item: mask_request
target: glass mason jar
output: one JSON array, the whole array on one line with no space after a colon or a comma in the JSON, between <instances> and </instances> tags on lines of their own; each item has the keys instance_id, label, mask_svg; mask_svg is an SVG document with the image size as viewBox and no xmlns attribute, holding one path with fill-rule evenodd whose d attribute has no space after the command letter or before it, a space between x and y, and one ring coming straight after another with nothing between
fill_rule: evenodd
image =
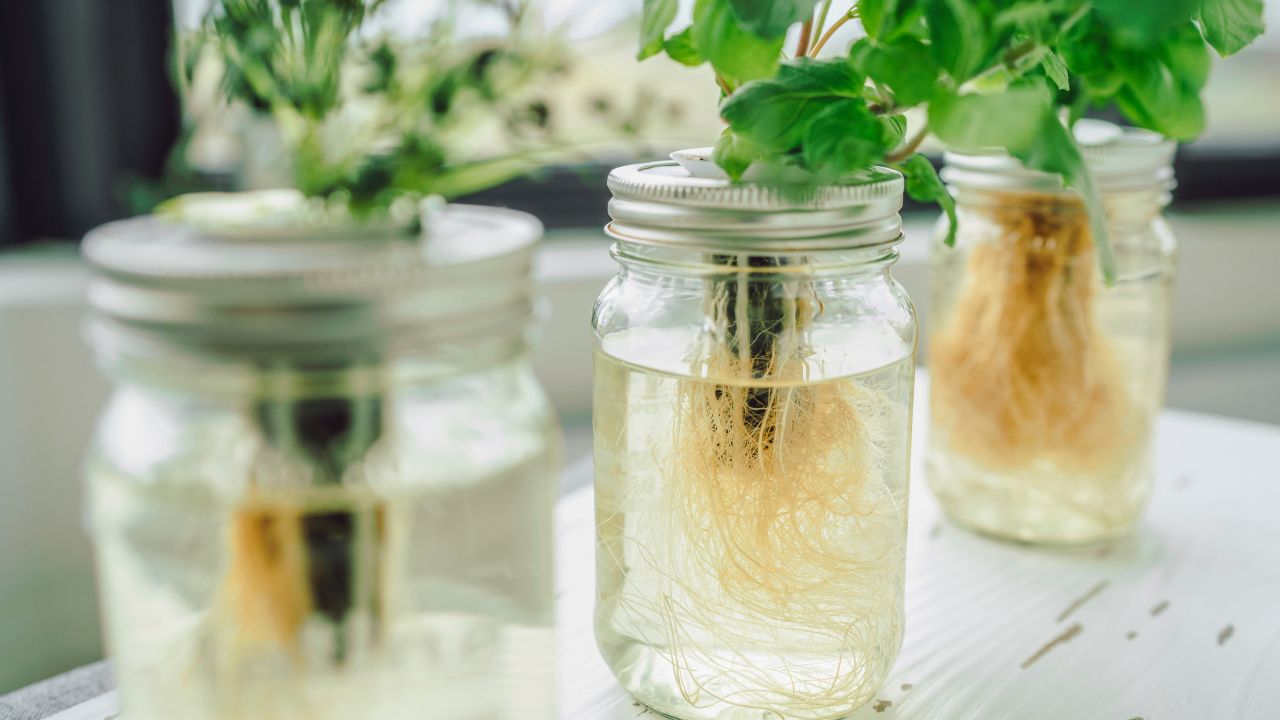
<instances>
[{"instance_id":1,"label":"glass mason jar","mask_svg":"<svg viewBox=\"0 0 1280 720\"><path fill-rule=\"evenodd\" d=\"M1077 130L1087 162L1102 191L1116 272L1114 282L1105 281L1083 203L1055 177L1028 170L1006 155L947 154L943 176L954 193L959 219L954 247L943 245L947 221L941 220L932 254L932 311L928 343L931 424L927 463L928 483L947 514L959 524L985 534L1026 543L1064 545L1101 543L1130 533L1149 498L1153 474L1153 433L1165 390L1170 350L1170 306L1176 242L1162 215L1172 184L1173 143L1155 134L1082 120Z\"/></svg>"},{"instance_id":2,"label":"glass mason jar","mask_svg":"<svg viewBox=\"0 0 1280 720\"><path fill-rule=\"evenodd\" d=\"M911 405L916 325L913 306L889 271L897 257L903 180L890 171L872 173L862 184L819 188L808 194L691 175L674 162L654 162L617 168L610 176L613 255L621 268L596 303L593 419L597 534L596 644L623 687L641 703L678 718L828 718L842 716L872 698L895 660L901 640Z\"/></svg>"},{"instance_id":3,"label":"glass mason jar","mask_svg":"<svg viewBox=\"0 0 1280 720\"><path fill-rule=\"evenodd\" d=\"M527 214L451 204L428 218L426 233L227 222L233 206L276 204L277 193L185 197L180 218L148 217L113 223L90 232L84 250L92 265L90 341L116 384L87 462L88 520L96 545L103 624L125 715L133 719L479 718L554 717L552 542L559 440L552 412L531 371L525 342L533 310L531 260L541 227Z\"/></svg>"}]
</instances>

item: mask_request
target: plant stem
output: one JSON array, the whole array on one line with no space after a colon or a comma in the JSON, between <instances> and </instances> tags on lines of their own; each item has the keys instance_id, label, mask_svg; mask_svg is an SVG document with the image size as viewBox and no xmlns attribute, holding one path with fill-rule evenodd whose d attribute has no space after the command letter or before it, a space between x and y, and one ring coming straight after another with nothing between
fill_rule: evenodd
<instances>
[{"instance_id":1,"label":"plant stem","mask_svg":"<svg viewBox=\"0 0 1280 720\"><path fill-rule=\"evenodd\" d=\"M814 20L810 19L805 21L800 30L795 56L797 58L806 56L808 49Z\"/></svg>"},{"instance_id":2,"label":"plant stem","mask_svg":"<svg viewBox=\"0 0 1280 720\"><path fill-rule=\"evenodd\" d=\"M779 339L785 327L788 312L786 305L776 291L774 281L756 274L786 264L781 257L745 255L712 255L714 262L726 268L737 268L731 279L723 280L725 303L723 308L727 348L740 363L741 381L748 386L744 391L741 421L751 434L768 445L774 441L776 417L769 412L774 403L775 390L771 387L754 385L751 380L767 379L778 361ZM718 388L718 393L734 393L733 387Z\"/></svg>"},{"instance_id":3,"label":"plant stem","mask_svg":"<svg viewBox=\"0 0 1280 720\"><path fill-rule=\"evenodd\" d=\"M323 397L264 396L254 403L254 416L263 438L276 450L314 470L317 485L340 485L348 469L359 463L383 434L384 399L381 394L364 395L345 388ZM366 510L347 508L324 509L306 508L296 520L298 528L286 536L299 545L306 562L305 587L295 589L308 599L303 607L323 615L333 626L333 660L340 663L348 657L351 628L346 624L351 612L370 601L362 598L359 577L382 574L380 547L370 559L361 554L359 536L384 510L379 507ZM285 553L260 533L247 532L239 546L246 555L265 557L274 575L283 574L277 559ZM276 512L258 510L243 527L272 526L289 522L289 516ZM271 584L261 589L267 601L284 606L293 593L271 594ZM277 629L285 637L296 638L300 628L286 627ZM295 367L283 370L287 378L297 371ZM242 583L253 585L255 578L240 578ZM338 370L354 371L358 368L339 366ZM255 566L246 557L243 567ZM372 619L379 623L383 618L375 613ZM361 567L372 560L373 568ZM252 612L252 608L241 608L242 612Z\"/></svg>"},{"instance_id":4,"label":"plant stem","mask_svg":"<svg viewBox=\"0 0 1280 720\"><path fill-rule=\"evenodd\" d=\"M828 15L832 4L832 0L824 0L819 13L817 22L812 29L812 34L809 43L811 45L817 41L821 35L825 27Z\"/></svg>"},{"instance_id":5,"label":"plant stem","mask_svg":"<svg viewBox=\"0 0 1280 720\"><path fill-rule=\"evenodd\" d=\"M960 84L979 81L1002 69L1015 70L1016 63L1024 57L1037 49L1038 43L1033 40L1027 40L1005 52L998 63L984 69Z\"/></svg>"},{"instance_id":6,"label":"plant stem","mask_svg":"<svg viewBox=\"0 0 1280 720\"><path fill-rule=\"evenodd\" d=\"M723 76L718 71L715 75L715 79L717 84L726 96L731 95L733 91Z\"/></svg>"},{"instance_id":7,"label":"plant stem","mask_svg":"<svg viewBox=\"0 0 1280 720\"><path fill-rule=\"evenodd\" d=\"M910 108L903 108L893 103L886 105L882 105L878 103L872 102L868 106L872 113L879 116L882 116L898 114Z\"/></svg>"},{"instance_id":8,"label":"plant stem","mask_svg":"<svg viewBox=\"0 0 1280 720\"><path fill-rule=\"evenodd\" d=\"M927 122L907 143L885 157L886 162L900 162L913 154L927 135L929 130Z\"/></svg>"},{"instance_id":9,"label":"plant stem","mask_svg":"<svg viewBox=\"0 0 1280 720\"><path fill-rule=\"evenodd\" d=\"M1003 65L1012 69L1015 64L1025 56L1037 49L1038 43L1033 40L1027 40L1008 50L1002 59Z\"/></svg>"},{"instance_id":10,"label":"plant stem","mask_svg":"<svg viewBox=\"0 0 1280 720\"><path fill-rule=\"evenodd\" d=\"M816 57L818 54L831 38L843 25L854 18L858 17L857 8L855 7L839 19L829 28L816 45L809 51L809 57Z\"/></svg>"},{"instance_id":11,"label":"plant stem","mask_svg":"<svg viewBox=\"0 0 1280 720\"><path fill-rule=\"evenodd\" d=\"M1079 9L1068 18L1058 30L1060 36L1070 30L1073 26L1087 15L1092 9L1092 3L1087 3L1082 5Z\"/></svg>"}]
</instances>

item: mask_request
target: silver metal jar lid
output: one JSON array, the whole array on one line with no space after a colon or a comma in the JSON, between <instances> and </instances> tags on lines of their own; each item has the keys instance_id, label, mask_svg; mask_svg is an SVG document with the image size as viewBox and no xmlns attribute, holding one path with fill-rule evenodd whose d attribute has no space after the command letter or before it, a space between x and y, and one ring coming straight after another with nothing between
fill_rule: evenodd
<instances>
[{"instance_id":1,"label":"silver metal jar lid","mask_svg":"<svg viewBox=\"0 0 1280 720\"><path fill-rule=\"evenodd\" d=\"M608 206L612 221L605 230L613 238L634 243L716 250L729 248L768 252L794 252L854 248L894 241L901 237L900 211L904 184L901 174L886 168L875 168L862 182L802 188L754 183L734 183L723 177L692 175L688 165L669 160L625 165L610 172L607 185L614 195Z\"/></svg>"},{"instance_id":2,"label":"silver metal jar lid","mask_svg":"<svg viewBox=\"0 0 1280 720\"><path fill-rule=\"evenodd\" d=\"M87 292L91 308L90 341L103 356L176 351L214 358L282 357L318 360L362 353L380 356L487 335L522 332L533 312L532 258L542 227L531 215L504 209L450 204L425 216L424 233L408 234L402 226L333 226L296 217L293 224L270 220L279 214L267 211L262 220L215 222L219 202L243 205L250 194L190 196L191 207L179 217L149 216L110 223L88 233L82 251L95 271Z\"/></svg>"},{"instance_id":3,"label":"silver metal jar lid","mask_svg":"<svg viewBox=\"0 0 1280 720\"><path fill-rule=\"evenodd\" d=\"M1124 128L1104 121L1085 119L1075 123L1074 133L1086 163L1103 192L1172 188L1173 182L1172 160L1177 146L1175 142L1154 132L1133 128ZM1061 179L1055 175L1029 169L1001 149L988 152L948 152L944 154L945 167L940 175L945 182L958 186L997 190L1064 191Z\"/></svg>"}]
</instances>

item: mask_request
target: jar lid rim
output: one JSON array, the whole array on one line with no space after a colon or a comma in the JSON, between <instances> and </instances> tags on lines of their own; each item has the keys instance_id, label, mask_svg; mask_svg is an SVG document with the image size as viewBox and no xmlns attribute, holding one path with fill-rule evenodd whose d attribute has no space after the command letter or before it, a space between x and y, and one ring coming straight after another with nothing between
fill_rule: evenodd
<instances>
[{"instance_id":1,"label":"jar lid rim","mask_svg":"<svg viewBox=\"0 0 1280 720\"><path fill-rule=\"evenodd\" d=\"M371 271L392 276L408 276L430 268L491 261L533 245L542 235L542 226L534 216L513 209L450 204L425 216L424 231L411 235L402 228L382 225L314 228L263 227L259 232L220 232L162 216L151 215L110 222L89 231L81 249L91 266L100 273L126 276L154 283L182 282L192 293L218 283L309 283L323 280L330 283L348 273L357 281L368 282Z\"/></svg>"},{"instance_id":2,"label":"jar lid rim","mask_svg":"<svg viewBox=\"0 0 1280 720\"><path fill-rule=\"evenodd\" d=\"M1103 191L1167 189L1173 181L1172 162L1177 146L1173 140L1154 132L1140 128L1124 127L1100 120L1082 119L1075 124L1073 131L1086 165ZM949 184L1012 190L1065 191L1060 176L1030 168L1003 149L992 148L976 150L951 150L944 153L944 167L940 177Z\"/></svg>"},{"instance_id":3,"label":"jar lid rim","mask_svg":"<svg viewBox=\"0 0 1280 720\"><path fill-rule=\"evenodd\" d=\"M869 169L865 177L857 177L855 182L813 185L796 184L770 184L759 182L736 182L720 177L695 177L680 163L674 160L660 160L625 165L611 170L606 184L616 198L653 202L679 206L729 210L780 211L826 210L861 205L901 196L904 186L902 174L890 168L877 166Z\"/></svg>"},{"instance_id":4,"label":"jar lid rim","mask_svg":"<svg viewBox=\"0 0 1280 720\"><path fill-rule=\"evenodd\" d=\"M730 181L727 177L694 176L683 162L665 160L631 164L617 168L609 174L608 185L613 195L608 207L611 221L605 232L619 241L714 251L718 250L775 252L796 249L848 249L896 242L901 232L900 212L904 185L903 175L889 168L872 168L855 183L822 185L785 185Z\"/></svg>"},{"instance_id":5,"label":"jar lid rim","mask_svg":"<svg viewBox=\"0 0 1280 720\"><path fill-rule=\"evenodd\" d=\"M276 231L228 236L150 215L118 221L94 229L86 236L83 252L93 271L87 294L93 320L97 327L122 329L110 336L143 352L162 344L180 345L198 352L234 356L329 352L343 353L392 348L410 338L436 337L451 342L467 334L521 333L533 312L532 257L542 226L533 216L506 209L450 204L431 214L423 233L362 231L349 233ZM487 321L501 317L501 328Z\"/></svg>"}]
</instances>

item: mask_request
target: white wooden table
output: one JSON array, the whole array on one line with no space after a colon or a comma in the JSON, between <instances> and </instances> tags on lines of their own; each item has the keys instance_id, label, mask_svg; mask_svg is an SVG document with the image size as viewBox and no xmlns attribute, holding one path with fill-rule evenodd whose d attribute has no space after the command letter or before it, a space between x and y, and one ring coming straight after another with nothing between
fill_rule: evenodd
<instances>
[{"instance_id":1,"label":"white wooden table","mask_svg":"<svg viewBox=\"0 0 1280 720\"><path fill-rule=\"evenodd\" d=\"M856 713L852 720L1275 720L1280 717L1280 428L1167 410L1159 423L1157 491L1137 535L1107 550L1072 553L1029 550L979 538L943 522L917 467L913 477L908 554L905 642L898 662L876 701ZM621 720L649 714L621 691L595 651L591 628L593 593L593 512L590 486L566 495L558 510L561 717L567 720ZM102 720L116 710L112 693L59 713L56 720ZM569 485L585 483L591 472L589 457L570 465ZM916 449L924 448L924 423L917 423Z\"/></svg>"}]
</instances>

